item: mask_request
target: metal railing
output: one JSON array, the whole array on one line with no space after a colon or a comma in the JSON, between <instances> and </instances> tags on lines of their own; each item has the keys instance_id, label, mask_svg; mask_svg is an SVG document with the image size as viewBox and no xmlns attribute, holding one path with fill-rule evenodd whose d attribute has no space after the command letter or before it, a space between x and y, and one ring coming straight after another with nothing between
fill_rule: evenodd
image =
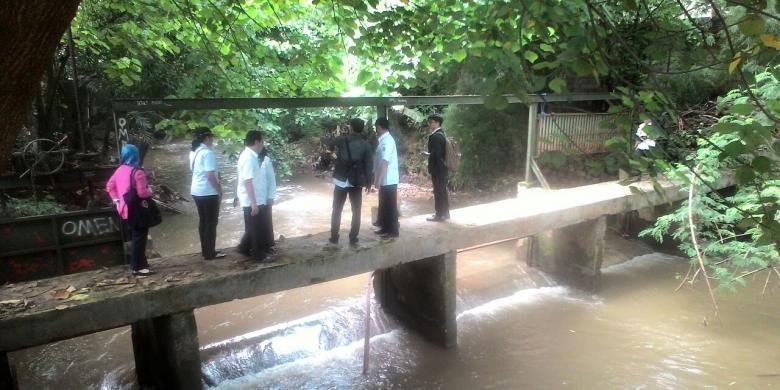
<instances>
[{"instance_id":1,"label":"metal railing","mask_svg":"<svg viewBox=\"0 0 780 390\"><path fill-rule=\"evenodd\" d=\"M601 113L556 113L551 114L540 115L538 122L537 135L537 142L534 157L538 157L545 152L552 151L558 151L589 154L609 152L604 143L611 138L622 134L618 123L625 117L619 114Z\"/></svg>"}]
</instances>

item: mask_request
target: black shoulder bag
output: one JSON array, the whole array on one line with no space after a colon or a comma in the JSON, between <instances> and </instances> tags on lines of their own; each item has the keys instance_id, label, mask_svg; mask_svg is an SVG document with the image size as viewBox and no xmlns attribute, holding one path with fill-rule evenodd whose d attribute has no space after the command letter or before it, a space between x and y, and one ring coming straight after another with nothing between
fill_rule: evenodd
<instances>
[{"instance_id":1,"label":"black shoulder bag","mask_svg":"<svg viewBox=\"0 0 780 390\"><path fill-rule=\"evenodd\" d=\"M349 161L348 167L349 169L347 176L349 183L356 187L361 187L365 185L365 176L362 169L361 164L362 161L353 161L350 150L349 145L349 139L345 137L345 145Z\"/></svg>"},{"instance_id":2,"label":"black shoulder bag","mask_svg":"<svg viewBox=\"0 0 780 390\"><path fill-rule=\"evenodd\" d=\"M128 211L128 222L131 227L135 229L142 229L152 227L161 223L162 219L160 211L156 203L152 197L146 198L139 197L137 193L134 177L138 169L134 168L131 173L130 178L130 188L128 192L123 195L124 200Z\"/></svg>"}]
</instances>

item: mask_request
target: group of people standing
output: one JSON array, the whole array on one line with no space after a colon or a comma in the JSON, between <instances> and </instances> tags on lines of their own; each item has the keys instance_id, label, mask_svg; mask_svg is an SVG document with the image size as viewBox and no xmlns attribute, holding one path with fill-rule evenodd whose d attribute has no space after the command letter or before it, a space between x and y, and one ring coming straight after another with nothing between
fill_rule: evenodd
<instances>
[{"instance_id":1,"label":"group of people standing","mask_svg":"<svg viewBox=\"0 0 780 390\"><path fill-rule=\"evenodd\" d=\"M365 121L355 118L350 121L346 129L347 133L334 138L322 140L326 145L339 147L333 177L334 191L331 221L331 232L329 240L331 244L338 244L342 210L348 196L350 200L352 216L349 240L350 245L357 245L361 222L362 192L364 188L367 195L375 189L379 192L378 196L379 200L377 220L374 224L379 228L374 232L383 237L397 237L399 233L397 187L399 182L398 159L396 144L389 132L389 121L385 118L378 118L374 124L378 138L378 145L373 159L371 148L364 135Z\"/></svg>"},{"instance_id":2,"label":"group of people standing","mask_svg":"<svg viewBox=\"0 0 780 390\"><path fill-rule=\"evenodd\" d=\"M400 232L398 200L399 168L396 142L389 131L389 120L379 117L374 124L378 138L377 151L373 152L364 134L365 122L357 117L349 121L346 134L322 141L329 145L338 147L338 156L333 176L334 192L331 219L330 244L338 244L342 210L348 197L350 201L352 213L349 243L357 246L361 219L362 195L363 189L367 194L378 190L378 212L375 233L384 238L398 237ZM240 204L243 210L245 230L236 251L259 262L265 262L274 251L272 207L276 198L276 179L272 161L265 148L263 134L257 130L247 132L244 141L244 149L240 154L237 164L238 180L234 204ZM225 254L216 250L216 235L220 209L224 193L213 148L214 135L208 128L199 128L196 132L189 158L189 166L192 173L191 194L197 208L199 219L198 228L202 255L205 260L224 258ZM132 237L131 270L135 276L152 275L145 253L148 229L134 229L127 222L127 207L123 201L123 195L134 189L139 197L150 198L152 194L147 185L146 176L141 166L138 150L132 143L122 147L121 163L108 182L107 189ZM444 119L438 114L428 116L428 167L433 183L436 213L427 220L437 222L449 220L449 207L447 190L446 137L441 128Z\"/></svg>"},{"instance_id":3,"label":"group of people standing","mask_svg":"<svg viewBox=\"0 0 780 390\"><path fill-rule=\"evenodd\" d=\"M375 128L378 138L375 156L372 162L371 149L364 135L365 122L360 119L353 119L349 122L347 134L322 141L326 144L339 147L336 164L333 176L334 189L331 225L330 244L338 244L342 211L347 197L351 200L352 218L349 239L350 245L357 245L360 227L363 187L366 193L371 193L374 189L378 190L378 215L374 225L378 228L373 232L384 238L399 237L400 231L397 190L399 182L398 154L396 143L389 131L389 121L385 118L378 118L375 122ZM430 114L427 121L428 128L431 132L427 141L428 171L431 176L434 191L435 213L426 220L434 222L443 222L450 218L447 186L449 173L446 163L447 139L442 129L443 119L440 114Z\"/></svg>"},{"instance_id":4,"label":"group of people standing","mask_svg":"<svg viewBox=\"0 0 780 390\"><path fill-rule=\"evenodd\" d=\"M256 261L265 261L274 251L274 238L272 216L272 207L276 198L276 177L272 162L265 147L262 132L255 130L247 132L244 141L244 150L240 153L237 164L237 175L238 181L233 205L240 204L243 210L245 232L237 248L239 253ZM197 207L199 218L199 234L202 256L206 261L225 257L225 254L215 250L216 231L223 192L213 147L214 135L209 129L201 128L196 131L196 135L189 158L192 175L191 193Z\"/></svg>"}]
</instances>

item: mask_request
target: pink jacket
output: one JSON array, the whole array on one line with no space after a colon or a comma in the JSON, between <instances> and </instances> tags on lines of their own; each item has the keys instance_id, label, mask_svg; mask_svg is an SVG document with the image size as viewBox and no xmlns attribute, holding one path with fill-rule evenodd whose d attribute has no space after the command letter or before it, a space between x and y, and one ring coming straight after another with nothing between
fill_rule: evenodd
<instances>
[{"instance_id":1,"label":"pink jacket","mask_svg":"<svg viewBox=\"0 0 780 390\"><path fill-rule=\"evenodd\" d=\"M121 219L126 220L128 216L127 208L124 199L123 195L129 191L130 187L130 176L134 167L127 165L120 165L107 182L106 189L113 201L118 199L117 210ZM153 196L148 187L145 172L139 168L135 175L135 185L137 195L142 198L147 198Z\"/></svg>"}]
</instances>

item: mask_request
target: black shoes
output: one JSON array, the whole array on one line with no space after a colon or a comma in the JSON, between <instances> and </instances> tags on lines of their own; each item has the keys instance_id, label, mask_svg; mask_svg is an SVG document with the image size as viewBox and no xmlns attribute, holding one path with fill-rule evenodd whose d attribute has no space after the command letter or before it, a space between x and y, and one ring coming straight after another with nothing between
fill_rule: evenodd
<instances>
[{"instance_id":1,"label":"black shoes","mask_svg":"<svg viewBox=\"0 0 780 390\"><path fill-rule=\"evenodd\" d=\"M262 263L267 262L271 262L273 255L276 251L269 253L263 253L262 257L259 258L250 251L246 251L236 248L236 253L237 253L245 257L250 258L249 260L256 262Z\"/></svg>"},{"instance_id":2,"label":"black shoes","mask_svg":"<svg viewBox=\"0 0 780 390\"><path fill-rule=\"evenodd\" d=\"M442 222L450 219L450 217L448 216L441 216L433 215L433 216L426 219L427 221L436 222Z\"/></svg>"}]
</instances>

